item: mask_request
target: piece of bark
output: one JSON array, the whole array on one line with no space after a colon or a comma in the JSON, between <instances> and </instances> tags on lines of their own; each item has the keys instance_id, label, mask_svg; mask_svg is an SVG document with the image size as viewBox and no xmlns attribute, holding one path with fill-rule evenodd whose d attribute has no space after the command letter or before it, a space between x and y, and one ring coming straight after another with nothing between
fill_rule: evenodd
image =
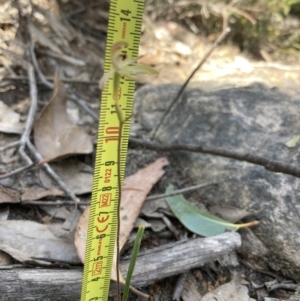
<instances>
[{"instance_id":1,"label":"piece of bark","mask_svg":"<svg viewBox=\"0 0 300 301\"><path fill-rule=\"evenodd\" d=\"M147 251L139 255L137 261L131 284L136 287L145 286L157 280L176 275L193 268L201 266L205 263L216 259L223 254L228 253L240 247L241 241L239 233L229 232L210 238L199 238L191 240L177 242ZM62 269L22 269L0 270L0 292L1 300L10 301L19 300L21 295L23 300L64 301L72 301L80 299L82 277L82 268L77 268L68 270ZM120 266L122 274L126 275L127 269L129 264L129 260L123 260ZM111 292L114 292L114 285L111 285Z\"/></svg>"}]
</instances>

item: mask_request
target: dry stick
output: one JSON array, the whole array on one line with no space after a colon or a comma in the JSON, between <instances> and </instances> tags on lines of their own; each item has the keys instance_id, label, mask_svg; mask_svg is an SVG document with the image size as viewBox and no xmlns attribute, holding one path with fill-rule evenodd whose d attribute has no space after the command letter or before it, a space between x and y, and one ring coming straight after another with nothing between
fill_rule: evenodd
<instances>
[{"instance_id":1,"label":"dry stick","mask_svg":"<svg viewBox=\"0 0 300 301\"><path fill-rule=\"evenodd\" d=\"M159 143L147 141L140 139L135 138L131 138L130 141L133 145L146 147L146 148L158 151L186 151L205 154L214 155L246 162L262 166L268 171L277 172L294 176L300 178L300 168L282 163L277 161L270 160L264 157L247 153L244 153L236 151L217 148L209 146L201 145L185 145L181 144L167 145L163 145Z\"/></svg>"},{"instance_id":2,"label":"dry stick","mask_svg":"<svg viewBox=\"0 0 300 301\"><path fill-rule=\"evenodd\" d=\"M187 274L185 273L180 274L179 278L177 280L174 291L173 290L172 300L176 300L179 301L183 289ZM165 214L162 214L162 218L164 222L168 228L179 242L181 240L186 240L184 236L180 234L180 233L177 229Z\"/></svg>"},{"instance_id":3,"label":"dry stick","mask_svg":"<svg viewBox=\"0 0 300 301\"><path fill-rule=\"evenodd\" d=\"M34 50L34 45L33 48L31 52L31 59L35 69L41 82L47 87L51 89L55 88L54 87L54 84L46 79L46 78L42 72L37 61L36 56ZM77 103L77 105L81 107L84 110L97 121L99 120L98 114L93 111L86 103L83 99L82 99L75 93L70 94L69 92L68 97L68 98Z\"/></svg>"},{"instance_id":4,"label":"dry stick","mask_svg":"<svg viewBox=\"0 0 300 301\"><path fill-rule=\"evenodd\" d=\"M10 177L16 175L32 168L38 164L40 162L32 162L31 164L18 168L8 173L1 175L0 174L0 179L2 179ZM21 153L20 155L22 156Z\"/></svg>"},{"instance_id":5,"label":"dry stick","mask_svg":"<svg viewBox=\"0 0 300 301\"><path fill-rule=\"evenodd\" d=\"M76 79L68 78L60 78L61 81L65 83L75 84L90 85L99 86L99 81L93 81ZM24 76L3 76L2 80L13 81L24 81L28 82L28 77ZM52 77L47 77L49 76L45 77L46 80L51 83L54 82L54 78ZM8 82L4 84L10 85L12 84Z\"/></svg>"},{"instance_id":6,"label":"dry stick","mask_svg":"<svg viewBox=\"0 0 300 301\"><path fill-rule=\"evenodd\" d=\"M90 108L82 98L75 92L73 94L69 93L68 98L75 102L75 103L89 114L93 119L97 121L99 120L99 116L98 113L94 112L94 110Z\"/></svg>"},{"instance_id":7,"label":"dry stick","mask_svg":"<svg viewBox=\"0 0 300 301\"><path fill-rule=\"evenodd\" d=\"M189 270L203 266L206 262L214 261L222 255L232 252L241 246L241 239L239 234L235 232L228 232L217 236L208 238L200 238L168 244L139 254L132 279L132 285L139 287L143 287L160 279L170 277ZM2 299L8 301L20 300L20 295L25 296L23 299L39 300L61 300L68 301L79 300L81 291L82 281L82 268L74 268L68 269L19 269L1 270L0 275L0 288ZM121 271L125 274L128 269L129 260L122 260L120 266ZM115 294L115 286L111 285L111 292Z\"/></svg>"},{"instance_id":8,"label":"dry stick","mask_svg":"<svg viewBox=\"0 0 300 301\"><path fill-rule=\"evenodd\" d=\"M20 146L18 151L22 157L30 164L18 169L10 173L0 176L3 178L22 172L32 167L38 163L32 163L32 161L24 151L25 144L31 152L38 161L44 160L38 152L30 141L30 135L33 126L34 116L36 112L37 104L37 92L36 83L33 66L26 61L26 67L28 71L29 80L30 86L30 90L31 104L27 120L26 127L22 136L19 142ZM80 200L76 196L66 185L53 170L48 164L43 164L44 167L51 178L55 180L62 190L77 204ZM31 58L33 58L32 62L36 64L36 59L34 62L34 42L31 36L30 46L29 49Z\"/></svg>"},{"instance_id":9,"label":"dry stick","mask_svg":"<svg viewBox=\"0 0 300 301\"><path fill-rule=\"evenodd\" d=\"M80 199L76 197L76 196L67 186L54 171L50 166L50 165L46 163L42 165L44 169L45 169L47 173L60 187L68 196L72 199L76 206L80 201ZM29 139L27 142L27 146L35 158L35 159L39 161L43 160L43 158L36 149Z\"/></svg>"},{"instance_id":10,"label":"dry stick","mask_svg":"<svg viewBox=\"0 0 300 301\"><path fill-rule=\"evenodd\" d=\"M216 183L212 182L210 183L206 183L188 187L186 188L175 190L171 192L167 193L150 196L145 199L147 201L151 200L162 199L169 196L172 196L187 192L193 191L199 189L207 187L214 185L219 185ZM27 205L44 205L48 206L57 205L67 205L71 203L73 201L65 200L67 201L63 201L57 200L59 201L25 201L21 202L22 204ZM81 201L77 204L80 205L90 205L90 201Z\"/></svg>"},{"instance_id":11,"label":"dry stick","mask_svg":"<svg viewBox=\"0 0 300 301\"><path fill-rule=\"evenodd\" d=\"M160 127L163 123L166 117L170 112L173 107L180 97L190 81L195 74L202 66L206 61L213 51L221 42L226 36L229 32L230 30L227 26L206 53L198 65L193 71L183 85L182 85L175 98L174 98L162 117L159 123L153 131L150 136L152 140L155 136Z\"/></svg>"},{"instance_id":12,"label":"dry stick","mask_svg":"<svg viewBox=\"0 0 300 301\"><path fill-rule=\"evenodd\" d=\"M0 152L2 152L8 149L18 146L20 144L20 140L16 141L2 147L0 147Z\"/></svg>"},{"instance_id":13,"label":"dry stick","mask_svg":"<svg viewBox=\"0 0 300 301\"><path fill-rule=\"evenodd\" d=\"M203 188L214 185L218 185L217 183L213 182L209 183L205 183L192 186L185 188L172 191L172 192L161 194L150 196L146 198L147 202L149 200L154 200L163 198L176 195L183 193L189 192L192 191Z\"/></svg>"},{"instance_id":14,"label":"dry stick","mask_svg":"<svg viewBox=\"0 0 300 301\"><path fill-rule=\"evenodd\" d=\"M296 290L299 286L299 284L287 283L277 283L272 285L268 285L264 284L267 286L267 290L268 292L278 289Z\"/></svg>"},{"instance_id":15,"label":"dry stick","mask_svg":"<svg viewBox=\"0 0 300 301\"><path fill-rule=\"evenodd\" d=\"M37 108L37 92L36 81L33 68L31 64L25 61L23 64L27 70L29 80L30 94L31 103L26 121L26 125L24 130L19 141L11 144L2 149L7 149L19 145L18 152L23 159L27 162L26 166L19 168L9 173L0 176L1 179L17 174L26 170L30 168L37 163L32 162L31 158L26 154L25 149L26 143L30 138L30 133L31 133ZM32 44L31 42L29 49L31 52Z\"/></svg>"},{"instance_id":16,"label":"dry stick","mask_svg":"<svg viewBox=\"0 0 300 301\"><path fill-rule=\"evenodd\" d=\"M28 64L27 71L29 79L30 91L30 95L31 103L27 118L26 123L25 129L21 137L20 141L20 145L18 151L20 154L27 162L30 166L32 163L32 161L24 151L26 143L30 138L30 134L32 130L34 122L34 117L36 113L37 109L37 90L36 81L34 73L34 70L31 64ZM32 49L32 43L31 42L30 47L30 52Z\"/></svg>"},{"instance_id":17,"label":"dry stick","mask_svg":"<svg viewBox=\"0 0 300 301\"><path fill-rule=\"evenodd\" d=\"M49 175L60 187L74 202L76 204L80 201L76 196L67 186L54 171L50 166L49 164L43 164L43 166L46 171ZM34 51L34 41L31 33L31 38L30 55L32 62L39 76L40 80L44 80L46 81L42 82L50 88L55 87L45 79L37 63L36 57ZM44 159L43 158L38 152L35 148L33 144L30 142L29 135L27 135L26 144L28 148L34 156L38 161L42 161ZM31 89L31 97L35 92L35 97L37 93L36 88L33 92ZM33 75L34 77L34 73L32 71ZM30 75L29 78L30 80Z\"/></svg>"}]
</instances>

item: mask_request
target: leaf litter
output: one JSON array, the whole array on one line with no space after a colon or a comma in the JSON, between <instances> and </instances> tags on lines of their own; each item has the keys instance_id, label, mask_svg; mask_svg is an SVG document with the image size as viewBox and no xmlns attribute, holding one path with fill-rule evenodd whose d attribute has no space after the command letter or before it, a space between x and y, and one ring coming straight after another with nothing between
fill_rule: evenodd
<instances>
[{"instance_id":1,"label":"leaf litter","mask_svg":"<svg viewBox=\"0 0 300 301\"><path fill-rule=\"evenodd\" d=\"M56 237L48 228L47 225L40 224L32 221L22 220L7 220L5 221L0 221L0 250L8 254L18 261L25 263L41 263L49 265L49 262L67 262L71 264L78 264L80 261L77 255L74 245L70 242L64 239Z\"/></svg>"},{"instance_id":2,"label":"leaf litter","mask_svg":"<svg viewBox=\"0 0 300 301\"><path fill-rule=\"evenodd\" d=\"M242 283L240 276L236 274L231 281L218 287L214 290L204 295L201 301L229 301L227 300L234 301L255 301L255 299L250 298L248 294L248 288L244 285Z\"/></svg>"},{"instance_id":3,"label":"leaf litter","mask_svg":"<svg viewBox=\"0 0 300 301\"><path fill-rule=\"evenodd\" d=\"M36 124L34 131L34 142L37 149L42 156L48 161L66 156L81 154L90 154L93 150L93 145L92 138L80 127L72 123L68 117L66 109L67 91L64 85L60 80L57 74L56 74L54 83L55 85L53 96L49 103L42 112Z\"/></svg>"},{"instance_id":4,"label":"leaf litter","mask_svg":"<svg viewBox=\"0 0 300 301\"><path fill-rule=\"evenodd\" d=\"M133 228L142 206L148 194L156 182L163 176L165 172L163 168L169 164L166 158L160 158L142 169L141 169L134 174L125 178L121 197L120 226L120 250L122 249ZM88 206L83 213L78 223L75 235L75 245L80 259L83 263L84 261L87 233L89 213L90 207ZM116 247L115 249L111 280L116 280ZM123 276L120 280L124 283Z\"/></svg>"},{"instance_id":5,"label":"leaf litter","mask_svg":"<svg viewBox=\"0 0 300 301\"><path fill-rule=\"evenodd\" d=\"M92 189L93 173L93 169L88 165L74 158L69 158L53 163L49 164L56 173L73 192L77 195L85 194L87 193L91 193ZM39 172L40 179L43 185L50 190L60 189L57 185L42 168Z\"/></svg>"}]
</instances>

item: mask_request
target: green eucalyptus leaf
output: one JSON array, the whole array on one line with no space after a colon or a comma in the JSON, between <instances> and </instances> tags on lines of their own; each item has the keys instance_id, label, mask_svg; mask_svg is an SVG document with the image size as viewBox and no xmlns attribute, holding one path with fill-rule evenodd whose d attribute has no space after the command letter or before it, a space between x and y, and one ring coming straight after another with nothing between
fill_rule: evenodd
<instances>
[{"instance_id":1,"label":"green eucalyptus leaf","mask_svg":"<svg viewBox=\"0 0 300 301\"><path fill-rule=\"evenodd\" d=\"M240 225L236 225L228 222L224 220L201 210L194 206L190 203L181 195L177 195L175 196L171 196L166 198L167 203L174 214L186 228L195 233L199 235L208 237L217 235L225 232L226 229L236 231L239 229ZM174 189L173 185L169 185L165 193L171 193Z\"/></svg>"}]
</instances>

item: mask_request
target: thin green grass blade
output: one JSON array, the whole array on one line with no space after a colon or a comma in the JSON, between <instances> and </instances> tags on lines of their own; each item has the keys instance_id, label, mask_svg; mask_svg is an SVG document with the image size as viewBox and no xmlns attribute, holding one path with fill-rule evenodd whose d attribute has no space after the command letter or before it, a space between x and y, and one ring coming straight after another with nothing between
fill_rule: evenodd
<instances>
[{"instance_id":1,"label":"thin green grass blade","mask_svg":"<svg viewBox=\"0 0 300 301\"><path fill-rule=\"evenodd\" d=\"M144 231L144 227L142 226L140 226L138 230L136 238L134 244L132 253L128 270L126 280L122 298L122 301L127 301L129 294L130 283L131 281L134 269L138 254L140 246Z\"/></svg>"}]
</instances>

